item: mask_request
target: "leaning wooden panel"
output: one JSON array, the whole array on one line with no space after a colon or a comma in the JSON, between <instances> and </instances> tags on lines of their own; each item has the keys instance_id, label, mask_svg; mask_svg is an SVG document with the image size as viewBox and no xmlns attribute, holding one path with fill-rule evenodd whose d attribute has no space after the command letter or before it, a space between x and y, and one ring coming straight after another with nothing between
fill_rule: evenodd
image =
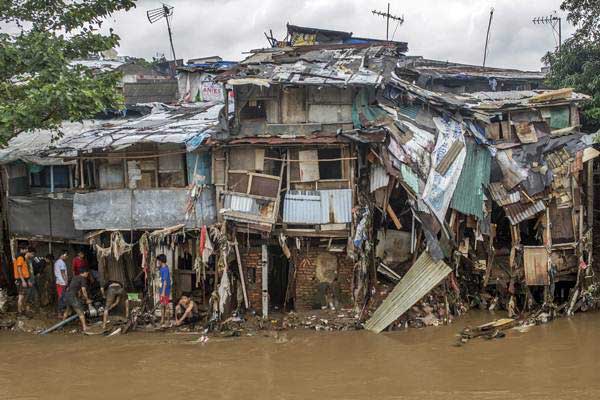
<instances>
[{"instance_id":1,"label":"leaning wooden panel","mask_svg":"<svg viewBox=\"0 0 600 400\"><path fill-rule=\"evenodd\" d=\"M530 286L545 286L550 284L548 272L548 253L545 247L541 246L524 246L524 267L526 284Z\"/></svg>"}]
</instances>

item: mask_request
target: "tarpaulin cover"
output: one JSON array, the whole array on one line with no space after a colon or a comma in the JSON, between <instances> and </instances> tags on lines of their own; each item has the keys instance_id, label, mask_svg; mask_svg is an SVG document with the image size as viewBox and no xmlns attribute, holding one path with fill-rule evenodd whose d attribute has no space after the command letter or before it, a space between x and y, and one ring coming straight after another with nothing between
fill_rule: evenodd
<instances>
[{"instance_id":1,"label":"tarpaulin cover","mask_svg":"<svg viewBox=\"0 0 600 400\"><path fill-rule=\"evenodd\" d=\"M85 230L108 229L120 230L139 229L159 229L184 224L188 228L195 228L214 223L216 218L216 210L214 196L214 189L204 188L195 205L195 212L191 212L188 219L186 216L186 208L189 198L189 189L152 189L132 191L128 190L108 190L75 195L73 206L73 218L77 229Z\"/></svg>"},{"instance_id":2,"label":"tarpaulin cover","mask_svg":"<svg viewBox=\"0 0 600 400\"><path fill-rule=\"evenodd\" d=\"M444 221L445 216L453 195L462 170L466 155L466 150L464 145L443 176L436 169L450 149L455 140L464 143L464 132L461 123L452 119L434 118L435 123L438 131L438 136L435 148L431 157L432 165L422 198L440 222Z\"/></svg>"},{"instance_id":3,"label":"tarpaulin cover","mask_svg":"<svg viewBox=\"0 0 600 400\"><path fill-rule=\"evenodd\" d=\"M73 203L71 199L56 199L45 197L10 197L8 200L8 214L10 230L11 234L24 237L39 236L61 240L83 240L83 232L76 230L73 221Z\"/></svg>"},{"instance_id":4,"label":"tarpaulin cover","mask_svg":"<svg viewBox=\"0 0 600 400\"><path fill-rule=\"evenodd\" d=\"M490 175L491 153L484 147L476 144L471 139L467 143L467 148L465 162L458 182L452 198L451 207L456 210L464 214L476 216L478 219L483 220L483 214L484 194L483 187L489 185Z\"/></svg>"}]
</instances>

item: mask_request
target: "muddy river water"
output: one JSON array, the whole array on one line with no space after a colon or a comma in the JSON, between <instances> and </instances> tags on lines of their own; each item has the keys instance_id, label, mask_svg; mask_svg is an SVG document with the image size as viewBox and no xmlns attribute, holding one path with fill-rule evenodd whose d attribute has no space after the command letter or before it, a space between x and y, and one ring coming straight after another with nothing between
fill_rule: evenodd
<instances>
[{"instance_id":1,"label":"muddy river water","mask_svg":"<svg viewBox=\"0 0 600 400\"><path fill-rule=\"evenodd\" d=\"M283 333L277 337L260 335L246 338L211 338L205 345L193 343L199 335L183 334L133 334L108 338L73 335L50 335L46 337L0 332L0 398L5 399L463 399L571 399L600 399L600 314L589 313L531 328L528 332L509 331L506 338L493 340L476 339L461 347L455 347L455 334L466 325L487 322L495 317L487 313L470 315L449 326L376 335L365 331L332 333L296 331Z\"/></svg>"}]
</instances>

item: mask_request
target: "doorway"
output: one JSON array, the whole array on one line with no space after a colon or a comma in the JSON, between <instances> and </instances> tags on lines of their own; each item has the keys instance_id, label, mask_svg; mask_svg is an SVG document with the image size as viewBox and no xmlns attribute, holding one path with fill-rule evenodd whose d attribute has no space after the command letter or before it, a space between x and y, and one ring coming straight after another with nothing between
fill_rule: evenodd
<instances>
[{"instance_id":1,"label":"doorway","mask_svg":"<svg viewBox=\"0 0 600 400\"><path fill-rule=\"evenodd\" d=\"M288 303L286 308L286 294L288 290L288 286L290 269L290 265L289 261L279 246L268 246L268 282L269 304L269 308L275 312L282 311L285 309L289 310L293 305L291 299Z\"/></svg>"}]
</instances>

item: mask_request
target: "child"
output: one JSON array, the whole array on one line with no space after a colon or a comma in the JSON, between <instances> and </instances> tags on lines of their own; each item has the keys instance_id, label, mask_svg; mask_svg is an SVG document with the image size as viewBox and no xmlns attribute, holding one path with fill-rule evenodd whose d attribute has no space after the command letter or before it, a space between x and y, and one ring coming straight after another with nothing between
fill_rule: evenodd
<instances>
[{"instance_id":1,"label":"child","mask_svg":"<svg viewBox=\"0 0 600 400\"><path fill-rule=\"evenodd\" d=\"M157 265L159 268L160 279L161 283L160 288L161 321L161 326L165 327L167 308L170 302L171 281L169 268L166 262L166 257L163 253L157 256Z\"/></svg>"}]
</instances>

